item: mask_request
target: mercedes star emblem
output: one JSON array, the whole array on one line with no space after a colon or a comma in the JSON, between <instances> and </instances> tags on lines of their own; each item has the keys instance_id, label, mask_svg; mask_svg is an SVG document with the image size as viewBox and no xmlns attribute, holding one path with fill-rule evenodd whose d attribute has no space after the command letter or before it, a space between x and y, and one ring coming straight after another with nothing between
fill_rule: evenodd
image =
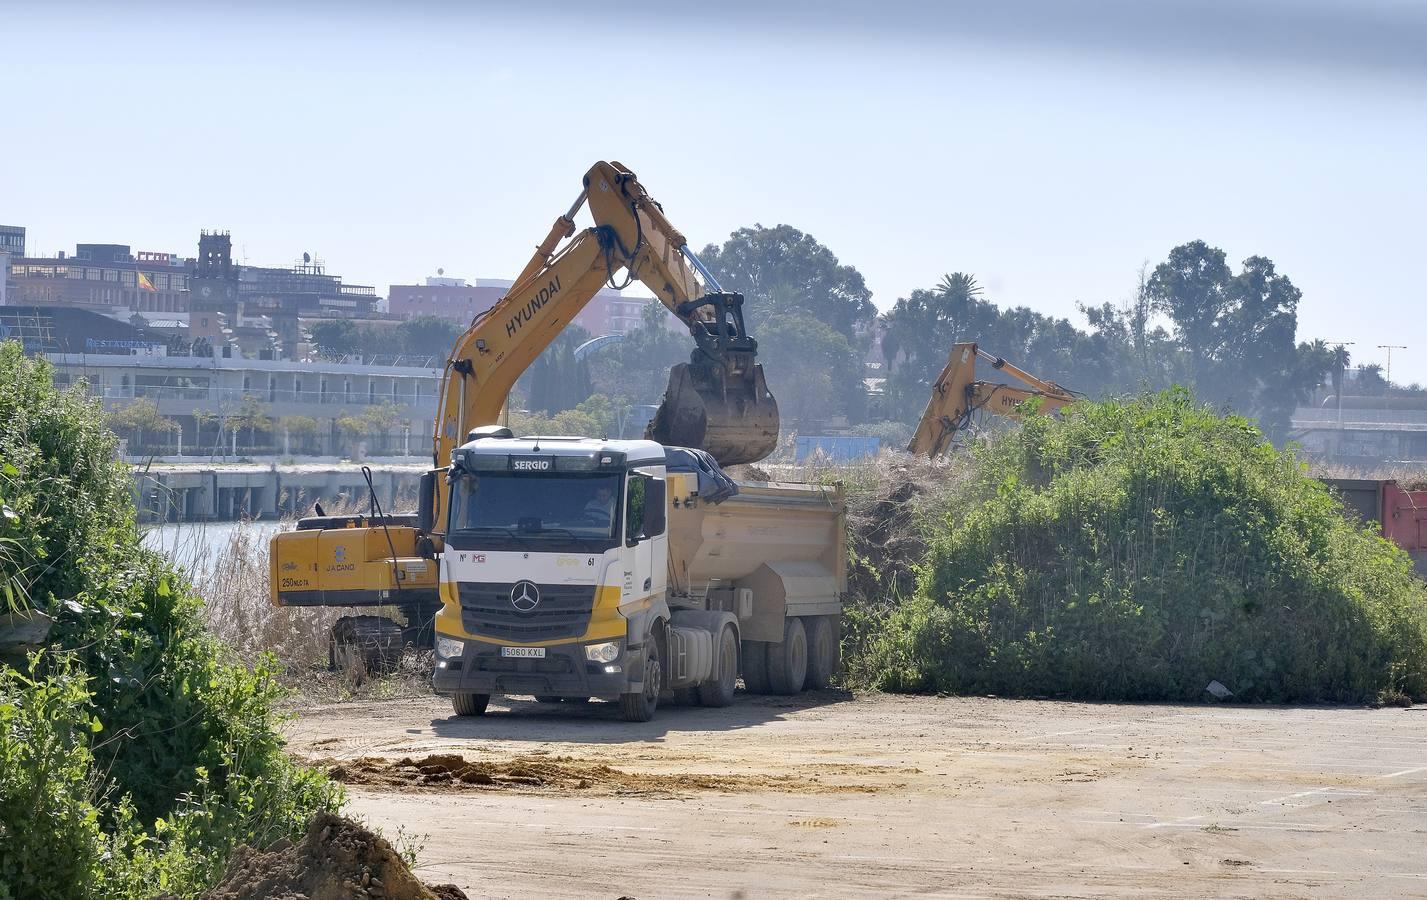
<instances>
[{"instance_id":1,"label":"mercedes star emblem","mask_svg":"<svg viewBox=\"0 0 1427 900\"><path fill-rule=\"evenodd\" d=\"M520 612L530 612L540 603L540 594L536 585L528 580L523 580L516 583L513 587L510 594L510 600L513 607Z\"/></svg>"}]
</instances>

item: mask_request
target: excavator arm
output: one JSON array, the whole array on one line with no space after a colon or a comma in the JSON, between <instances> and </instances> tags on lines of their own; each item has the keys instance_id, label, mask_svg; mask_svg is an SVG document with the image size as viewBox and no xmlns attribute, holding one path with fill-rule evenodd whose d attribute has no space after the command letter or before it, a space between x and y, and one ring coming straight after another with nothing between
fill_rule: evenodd
<instances>
[{"instance_id":1,"label":"excavator arm","mask_svg":"<svg viewBox=\"0 0 1427 900\"><path fill-rule=\"evenodd\" d=\"M954 345L947 364L933 386L931 397L908 447L910 453L936 457L948 448L955 434L969 425L974 411L982 409L1010 418L1019 418L1023 415L1021 403L1038 398L1037 414L1051 414L1076 401L1079 396L1053 382L1040 379L1000 358L980 349L975 343L959 343ZM975 365L978 358L1021 382L1026 387L976 380Z\"/></svg>"},{"instance_id":2,"label":"excavator arm","mask_svg":"<svg viewBox=\"0 0 1427 900\"><path fill-rule=\"evenodd\" d=\"M705 449L725 464L758 461L776 446L779 411L755 359L757 346L744 327L741 295L722 291L632 172L617 163L600 162L590 169L575 204L556 221L504 298L476 317L455 344L446 363L436 415L433 448L434 470L442 469L473 428L495 423L516 380L603 286L623 270L627 280L639 279L686 325L696 345L690 363L676 366L650 432L656 441ZM418 515L382 515L372 494L372 515L312 516L273 538L270 557L272 602L281 606L397 607L405 625L381 614L339 618L332 635L333 662L354 661L372 670L393 665L406 641L430 645L432 617L440 606L438 567L432 560L442 545L445 496L435 470L425 475ZM573 218L588 204L595 226L578 231Z\"/></svg>"},{"instance_id":3,"label":"excavator arm","mask_svg":"<svg viewBox=\"0 0 1427 900\"><path fill-rule=\"evenodd\" d=\"M696 344L690 363L676 366L648 436L659 442L703 448L724 464L759 461L776 447L778 411L756 359L757 344L744 329L741 294L723 292L631 171L617 162L598 162L585 174L584 188L567 213L558 218L505 297L475 319L455 345L445 366L432 449L436 466L443 466L471 429L495 422L516 380L604 285L624 269L627 283L637 278L687 326ZM587 204L596 225L577 232L573 217Z\"/></svg>"}]
</instances>

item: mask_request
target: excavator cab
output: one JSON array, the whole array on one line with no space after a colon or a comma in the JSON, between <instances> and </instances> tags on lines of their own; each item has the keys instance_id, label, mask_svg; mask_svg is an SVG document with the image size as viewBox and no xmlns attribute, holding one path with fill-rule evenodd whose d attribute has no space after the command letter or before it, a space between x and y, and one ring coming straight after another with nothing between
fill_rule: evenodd
<instances>
[{"instance_id":1,"label":"excavator cab","mask_svg":"<svg viewBox=\"0 0 1427 900\"><path fill-rule=\"evenodd\" d=\"M757 341L747 335L742 311L743 295L732 292L714 291L681 305L674 311L687 323L696 344L689 363L673 366L662 402L646 431L646 438L668 445L702 448L725 466L761 461L776 449L780 422L776 401L767 386L762 366L756 362Z\"/></svg>"}]
</instances>

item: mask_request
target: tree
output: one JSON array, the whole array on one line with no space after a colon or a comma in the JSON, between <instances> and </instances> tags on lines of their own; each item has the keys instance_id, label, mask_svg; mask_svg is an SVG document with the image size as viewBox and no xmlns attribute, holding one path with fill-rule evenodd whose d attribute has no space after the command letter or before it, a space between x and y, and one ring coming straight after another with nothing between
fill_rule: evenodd
<instances>
[{"instance_id":1,"label":"tree","mask_svg":"<svg viewBox=\"0 0 1427 900\"><path fill-rule=\"evenodd\" d=\"M860 356L852 350L846 337L825 323L806 316L781 314L766 321L761 331L759 356L764 363L769 388L779 403L780 416L791 427L810 427L835 414L842 414L859 421L865 415L866 397Z\"/></svg>"},{"instance_id":2,"label":"tree","mask_svg":"<svg viewBox=\"0 0 1427 900\"><path fill-rule=\"evenodd\" d=\"M394 344L407 354L435 357L444 360L450 353L456 341L466 328L459 324L436 316L418 316L404 321L395 329Z\"/></svg>"},{"instance_id":3,"label":"tree","mask_svg":"<svg viewBox=\"0 0 1427 900\"><path fill-rule=\"evenodd\" d=\"M1343 344L1338 344L1333 350L1333 359L1331 373L1331 381L1335 397L1341 398L1343 389L1343 380L1348 367L1351 362L1351 355Z\"/></svg>"},{"instance_id":4,"label":"tree","mask_svg":"<svg viewBox=\"0 0 1427 900\"><path fill-rule=\"evenodd\" d=\"M1221 356L1226 341L1230 307L1229 286L1232 275L1222 250L1208 247L1203 241L1195 241L1172 248L1168 259L1155 268L1146 285L1154 310L1168 315L1175 325L1177 342L1187 351L1191 380L1196 382L1205 363Z\"/></svg>"},{"instance_id":5,"label":"tree","mask_svg":"<svg viewBox=\"0 0 1427 900\"><path fill-rule=\"evenodd\" d=\"M1259 255L1247 258L1237 276L1230 271L1223 251L1198 240L1173 248L1168 259L1154 269L1146 288L1157 310L1166 314L1173 323L1189 383L1198 396L1257 417L1263 430L1278 439L1286 435L1292 410L1328 372L1327 357L1311 344L1295 345L1296 309L1302 294L1286 276L1278 274L1272 261Z\"/></svg>"},{"instance_id":6,"label":"tree","mask_svg":"<svg viewBox=\"0 0 1427 900\"><path fill-rule=\"evenodd\" d=\"M400 409L389 401L378 405L368 406L359 413L347 413L335 419L337 429L346 436L349 445L371 437L379 438L385 440L400 419Z\"/></svg>"},{"instance_id":7,"label":"tree","mask_svg":"<svg viewBox=\"0 0 1427 900\"><path fill-rule=\"evenodd\" d=\"M529 412L514 412L511 416L511 427L518 434L561 435L599 437L616 435L621 418L628 415L628 407L601 394L593 394L573 408L560 411L552 416Z\"/></svg>"},{"instance_id":8,"label":"tree","mask_svg":"<svg viewBox=\"0 0 1427 900\"><path fill-rule=\"evenodd\" d=\"M309 443L311 438L317 434L319 429L319 423L315 418L301 415L281 416L277 421L277 428L281 429L285 436L284 453L288 450L286 438L295 437L299 439L299 446L305 449Z\"/></svg>"},{"instance_id":9,"label":"tree","mask_svg":"<svg viewBox=\"0 0 1427 900\"><path fill-rule=\"evenodd\" d=\"M1374 363L1361 366L1357 372L1357 390L1364 396L1383 396L1387 394L1390 387L1383 373L1383 367L1379 364Z\"/></svg>"},{"instance_id":10,"label":"tree","mask_svg":"<svg viewBox=\"0 0 1427 900\"><path fill-rule=\"evenodd\" d=\"M670 370L676 364L689 361L694 342L685 329L663 305L654 301L644 309L642 324L624 336L621 342L602 348L591 355L587 361L593 390L630 405L646 405L658 403L667 384Z\"/></svg>"},{"instance_id":11,"label":"tree","mask_svg":"<svg viewBox=\"0 0 1427 900\"><path fill-rule=\"evenodd\" d=\"M1066 319L1045 316L1022 306L1003 310L984 298L975 278L963 272L945 275L934 289L919 289L900 299L883 318L882 352L888 363L887 397L889 417L904 421L916 420L927 402L931 385L945 365L952 346L959 342L973 342L1035 374L1083 391L1097 370L1108 380L1114 368L1103 362L1111 355L1112 341L1077 329ZM1107 311L1100 311L1106 325L1114 325L1125 342L1127 329ZM983 374L984 380L1001 380L992 370Z\"/></svg>"},{"instance_id":12,"label":"tree","mask_svg":"<svg viewBox=\"0 0 1427 900\"><path fill-rule=\"evenodd\" d=\"M787 224L768 229L758 224L736 230L722 246L708 245L701 258L725 290L740 291L746 298L749 317L754 323L778 314L810 314L852 341L859 327L869 324L877 315L863 277L855 268L841 264L835 254L811 236Z\"/></svg>"},{"instance_id":13,"label":"tree","mask_svg":"<svg viewBox=\"0 0 1427 900\"><path fill-rule=\"evenodd\" d=\"M561 331L532 364L522 378L528 386L528 404L531 409L550 414L575 407L593 392L588 364L583 360L575 360L575 348L591 339L591 335L582 327L570 325Z\"/></svg>"},{"instance_id":14,"label":"tree","mask_svg":"<svg viewBox=\"0 0 1427 900\"><path fill-rule=\"evenodd\" d=\"M265 413L265 406L255 395L245 395L236 411L224 417L224 426L235 433L247 428L248 434L248 446L251 450L255 445L257 432L270 432L273 426L271 418Z\"/></svg>"},{"instance_id":15,"label":"tree","mask_svg":"<svg viewBox=\"0 0 1427 900\"><path fill-rule=\"evenodd\" d=\"M181 426L178 422L161 414L155 401L147 397L138 397L109 412L107 416L108 425L113 431L129 432L136 450L143 442L143 436L146 431L155 434L171 434L179 431Z\"/></svg>"},{"instance_id":16,"label":"tree","mask_svg":"<svg viewBox=\"0 0 1427 900\"><path fill-rule=\"evenodd\" d=\"M725 290L741 292L745 298L745 319L751 335L760 342L759 360L782 411L793 419L822 420L841 414L856 422L866 415L866 393L863 383L863 356L876 311L862 276L854 267L842 264L831 250L809 235L787 224L769 228L757 225L736 230L722 246L709 245L701 258Z\"/></svg>"},{"instance_id":17,"label":"tree","mask_svg":"<svg viewBox=\"0 0 1427 900\"><path fill-rule=\"evenodd\" d=\"M361 352L362 346L362 336L359 328L349 319L332 319L319 321L312 324L309 330L310 339L320 354L331 359Z\"/></svg>"}]
</instances>

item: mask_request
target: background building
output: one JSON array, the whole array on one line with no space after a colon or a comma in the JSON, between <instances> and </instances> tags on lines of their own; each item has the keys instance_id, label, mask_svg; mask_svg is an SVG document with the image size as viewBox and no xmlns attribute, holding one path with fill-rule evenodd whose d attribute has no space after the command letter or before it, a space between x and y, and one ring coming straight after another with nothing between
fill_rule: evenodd
<instances>
[{"instance_id":1,"label":"background building","mask_svg":"<svg viewBox=\"0 0 1427 900\"><path fill-rule=\"evenodd\" d=\"M72 256L61 251L54 257L13 256L10 263L8 303L18 305L59 305L99 310L118 308L136 312L187 312L189 261L176 254L152 252L132 253L128 244L78 244Z\"/></svg>"},{"instance_id":2,"label":"background building","mask_svg":"<svg viewBox=\"0 0 1427 900\"><path fill-rule=\"evenodd\" d=\"M505 296L512 284L509 280L480 278L473 285L462 278L427 277L422 285L389 285L388 309L393 316L405 319L421 316L433 316L465 324ZM626 296L618 291L607 288L598 292L575 318L574 323L596 336L613 333L626 334L640 326L644 309L655 300L649 297Z\"/></svg>"},{"instance_id":3,"label":"background building","mask_svg":"<svg viewBox=\"0 0 1427 900\"><path fill-rule=\"evenodd\" d=\"M0 253L8 254L12 258L25 256L26 230L23 226L16 226L0 225Z\"/></svg>"},{"instance_id":4,"label":"background building","mask_svg":"<svg viewBox=\"0 0 1427 900\"><path fill-rule=\"evenodd\" d=\"M372 286L344 284L342 277L326 273L323 263L304 253L301 262L285 268L238 265L232 259L232 240L227 232L201 232L197 258L164 252L136 251L124 244L78 244L72 254L25 256L25 228L0 225L0 255L8 247L16 250L0 289L0 304L91 310L125 322L139 315L145 326L171 335L181 335L196 346L195 355L270 359L297 356L306 339L301 320L340 318L396 320L379 311L381 300Z\"/></svg>"},{"instance_id":5,"label":"background building","mask_svg":"<svg viewBox=\"0 0 1427 900\"><path fill-rule=\"evenodd\" d=\"M129 455L228 456L236 445L239 455L394 456L429 456L440 371L433 369L312 362L153 355L115 350L97 353L45 353L56 369L55 382L63 387L84 380L91 394L102 399L107 410L118 410L144 398L155 405L161 428L149 427L139 434L129 429Z\"/></svg>"}]
</instances>

